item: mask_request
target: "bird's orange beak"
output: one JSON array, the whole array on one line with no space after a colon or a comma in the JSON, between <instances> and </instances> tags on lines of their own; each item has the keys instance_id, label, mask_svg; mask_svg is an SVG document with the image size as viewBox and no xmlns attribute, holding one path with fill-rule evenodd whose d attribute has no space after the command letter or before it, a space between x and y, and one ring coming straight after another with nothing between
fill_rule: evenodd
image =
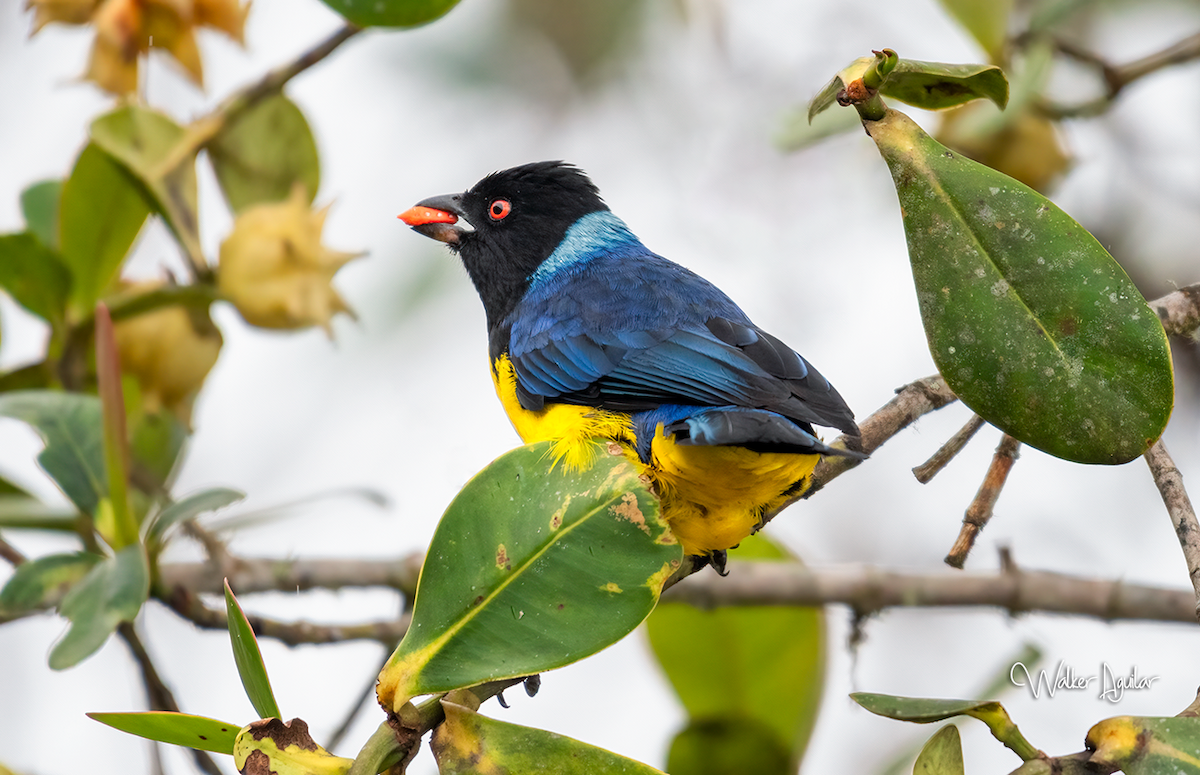
<instances>
[{"instance_id":1,"label":"bird's orange beak","mask_svg":"<svg viewBox=\"0 0 1200 775\"><path fill-rule=\"evenodd\" d=\"M397 217L406 224L413 227L434 223L442 223L453 224L457 222L458 216L449 212L421 205L417 205L402 213Z\"/></svg>"},{"instance_id":2,"label":"bird's orange beak","mask_svg":"<svg viewBox=\"0 0 1200 775\"><path fill-rule=\"evenodd\" d=\"M463 232L462 229L453 225L459 220L459 216L449 210L431 206L434 202L419 204L400 214L398 218L418 232L426 236L451 245L457 245ZM445 201L449 202L451 198L441 197L436 198L437 202Z\"/></svg>"}]
</instances>

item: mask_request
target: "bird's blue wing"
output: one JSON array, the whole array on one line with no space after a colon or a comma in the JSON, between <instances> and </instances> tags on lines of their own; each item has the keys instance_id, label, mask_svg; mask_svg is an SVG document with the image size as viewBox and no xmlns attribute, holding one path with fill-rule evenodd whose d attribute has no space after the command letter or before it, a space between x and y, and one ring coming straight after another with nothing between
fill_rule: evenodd
<instances>
[{"instance_id":1,"label":"bird's blue wing","mask_svg":"<svg viewBox=\"0 0 1200 775\"><path fill-rule=\"evenodd\" d=\"M727 296L702 278L649 252L633 261L619 255L593 260L571 272L557 274L531 288L509 318L507 348L518 379L517 394L525 408L538 409L547 401L603 406L618 411L647 411L663 405L732 406L766 409L796 421L856 432L851 411L830 384L798 354L753 324Z\"/></svg>"}]
</instances>

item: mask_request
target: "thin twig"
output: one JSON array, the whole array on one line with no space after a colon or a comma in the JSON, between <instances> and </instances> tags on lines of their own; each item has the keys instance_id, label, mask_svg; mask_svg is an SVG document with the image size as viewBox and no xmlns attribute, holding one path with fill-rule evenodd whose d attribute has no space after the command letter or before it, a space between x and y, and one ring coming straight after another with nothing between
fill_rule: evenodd
<instances>
[{"instance_id":1,"label":"thin twig","mask_svg":"<svg viewBox=\"0 0 1200 775\"><path fill-rule=\"evenodd\" d=\"M1183 483L1182 476L1160 438L1144 455L1173 524L1184 555L1195 594L1194 615L1200 620L1200 524Z\"/></svg>"},{"instance_id":2,"label":"thin twig","mask_svg":"<svg viewBox=\"0 0 1200 775\"><path fill-rule=\"evenodd\" d=\"M895 397L859 424L861 436L861 451L870 454L899 432L923 415L941 408L958 399L939 374L914 381L896 390ZM811 486L801 495L788 501L783 508L798 499L810 497L837 477L858 465L860 461L842 457L825 457L818 465L813 474ZM852 440L843 434L833 444L845 446Z\"/></svg>"},{"instance_id":3,"label":"thin twig","mask_svg":"<svg viewBox=\"0 0 1200 775\"><path fill-rule=\"evenodd\" d=\"M337 643L355 640L372 640L391 647L401 639L408 628L411 617L405 615L395 620L338 625L324 625L306 621L284 622L247 613L248 620L256 635L276 639L287 645L322 643ZM200 627L208 629L227 629L227 619L225 611L208 607L195 593L181 586L176 586L167 593L157 596L179 615Z\"/></svg>"},{"instance_id":4,"label":"thin twig","mask_svg":"<svg viewBox=\"0 0 1200 775\"><path fill-rule=\"evenodd\" d=\"M163 169L171 170L183 163L199 150L207 145L223 128L242 114L265 99L279 93L291 79L325 59L341 45L363 29L347 23L327 38L289 63L268 72L257 81L227 97L213 112L193 122L188 128L189 136L187 142L181 143L171 157L163 162Z\"/></svg>"},{"instance_id":5,"label":"thin twig","mask_svg":"<svg viewBox=\"0 0 1200 775\"><path fill-rule=\"evenodd\" d=\"M997 447L991 463L983 481L974 499L965 512L962 527L958 538L945 559L946 564L961 570L978 535L992 518L995 505L1015 461L1019 455L1020 442L1005 433Z\"/></svg>"},{"instance_id":6,"label":"thin twig","mask_svg":"<svg viewBox=\"0 0 1200 775\"><path fill-rule=\"evenodd\" d=\"M922 484L928 483L959 453L985 423L983 419L974 413L969 421L924 463L912 469L915 478Z\"/></svg>"},{"instance_id":7,"label":"thin twig","mask_svg":"<svg viewBox=\"0 0 1200 775\"><path fill-rule=\"evenodd\" d=\"M663 594L662 602L686 602L705 609L723 606L819 606L834 603L850 606L859 616L868 616L889 608L996 607L1013 614L1046 613L1090 617L1106 621L1126 620L1195 623L1194 598L1188 591L1126 583L1121 580L1093 579L1050 572L1022 570L1012 566L1000 572L943 572L913 575L866 566L814 568L781 562L729 562L730 576L722 578L714 574L697 574Z\"/></svg>"},{"instance_id":8,"label":"thin twig","mask_svg":"<svg viewBox=\"0 0 1200 775\"><path fill-rule=\"evenodd\" d=\"M16 567L27 561L27 558L17 549L0 536L0 557L8 562L13 566Z\"/></svg>"},{"instance_id":9,"label":"thin twig","mask_svg":"<svg viewBox=\"0 0 1200 775\"><path fill-rule=\"evenodd\" d=\"M1094 53L1075 46L1066 41L1058 40L1054 42L1058 51L1082 63L1098 70L1105 86L1105 93L1096 99L1075 105L1065 105L1043 101L1039 103L1039 110L1049 117L1057 119L1095 116L1105 111L1125 88L1144 77L1167 67L1188 62L1200 57L1200 32L1173 45L1145 57L1123 65L1113 65Z\"/></svg>"},{"instance_id":10,"label":"thin twig","mask_svg":"<svg viewBox=\"0 0 1200 775\"><path fill-rule=\"evenodd\" d=\"M161 678L150 656L131 622L122 622L117 629L117 633L129 648L132 655L139 666L146 691L149 709L180 712L180 708L169 688ZM209 775L224 775L207 752L197 749L192 749L192 754L198 768Z\"/></svg>"},{"instance_id":11,"label":"thin twig","mask_svg":"<svg viewBox=\"0 0 1200 775\"><path fill-rule=\"evenodd\" d=\"M328 737L325 748L331 751L338 747L351 727L370 697L374 696L379 674L389 661L391 653L385 649L383 657L376 669L371 672L369 680L365 682L364 686L351 705L340 724Z\"/></svg>"},{"instance_id":12,"label":"thin twig","mask_svg":"<svg viewBox=\"0 0 1200 775\"><path fill-rule=\"evenodd\" d=\"M214 568L210 563L180 563L166 564L160 567L160 577L165 588L180 586L193 592L222 593L223 579L227 577L231 586L241 595L272 591L300 591L318 588L339 589L350 587L381 587L395 589L410 598L414 593L424 555L418 553L403 557L372 560L361 558L311 558L288 560L273 558L251 558L239 557L230 561L226 569Z\"/></svg>"}]
</instances>

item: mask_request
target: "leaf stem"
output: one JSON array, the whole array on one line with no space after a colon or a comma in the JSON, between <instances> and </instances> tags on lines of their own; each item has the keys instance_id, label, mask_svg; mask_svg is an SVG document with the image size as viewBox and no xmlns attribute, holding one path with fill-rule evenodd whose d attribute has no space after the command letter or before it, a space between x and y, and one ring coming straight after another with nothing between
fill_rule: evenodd
<instances>
[{"instance_id":1,"label":"leaf stem","mask_svg":"<svg viewBox=\"0 0 1200 775\"><path fill-rule=\"evenodd\" d=\"M99 391L103 409L104 458L108 481L108 500L111 505L115 524L114 549L118 550L139 542L138 524L130 508L128 494L129 448L120 368L112 322L107 306L102 303L97 305L95 315L96 363Z\"/></svg>"}]
</instances>

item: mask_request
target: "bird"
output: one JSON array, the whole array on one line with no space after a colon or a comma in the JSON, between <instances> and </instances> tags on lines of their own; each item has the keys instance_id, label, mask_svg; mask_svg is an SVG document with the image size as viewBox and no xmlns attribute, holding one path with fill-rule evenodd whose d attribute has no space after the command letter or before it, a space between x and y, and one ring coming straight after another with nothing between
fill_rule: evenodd
<instances>
[{"instance_id":1,"label":"bird","mask_svg":"<svg viewBox=\"0 0 1200 775\"><path fill-rule=\"evenodd\" d=\"M597 440L618 445L658 494L662 515L686 553L726 575L727 551L763 525L766 517L806 490L820 456L866 457L853 449L828 446L817 437L813 425L835 428L847 434L848 446L861 447L853 413L831 383L794 350L758 326L721 290L690 270L650 251L602 199L598 188L580 168L562 161L541 161L489 174L463 193L429 197L397 216L418 233L446 244L460 258L482 302L486 317L492 378L501 404L523 442L552 441L554 459L577 469L591 464Z\"/></svg>"}]
</instances>

